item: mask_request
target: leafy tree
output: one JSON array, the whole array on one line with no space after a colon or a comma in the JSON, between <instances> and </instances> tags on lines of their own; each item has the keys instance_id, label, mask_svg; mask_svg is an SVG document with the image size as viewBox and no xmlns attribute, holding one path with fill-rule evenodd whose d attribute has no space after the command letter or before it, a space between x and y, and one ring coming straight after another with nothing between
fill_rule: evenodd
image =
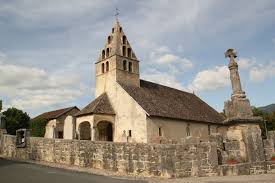
<instances>
[{"instance_id":1,"label":"leafy tree","mask_svg":"<svg viewBox=\"0 0 275 183\"><path fill-rule=\"evenodd\" d=\"M3 112L4 116L3 120L5 121L6 125L6 129L8 133L9 134L14 135L16 134L16 130L22 128L28 128L28 126L30 119L29 115L21 110L14 108L10 108Z\"/></svg>"},{"instance_id":2,"label":"leafy tree","mask_svg":"<svg viewBox=\"0 0 275 183\"><path fill-rule=\"evenodd\" d=\"M31 136L38 137L44 137L46 125L47 124L47 120L43 118L40 118L32 120L30 122Z\"/></svg>"},{"instance_id":3,"label":"leafy tree","mask_svg":"<svg viewBox=\"0 0 275 183\"><path fill-rule=\"evenodd\" d=\"M262 136L265 137L266 137L266 130L269 131L275 130L275 112L271 113L266 113L255 107L253 109L253 115L256 116L260 116L264 119L265 123L261 123L260 125L262 132ZM266 128L265 126L266 124Z\"/></svg>"}]
</instances>

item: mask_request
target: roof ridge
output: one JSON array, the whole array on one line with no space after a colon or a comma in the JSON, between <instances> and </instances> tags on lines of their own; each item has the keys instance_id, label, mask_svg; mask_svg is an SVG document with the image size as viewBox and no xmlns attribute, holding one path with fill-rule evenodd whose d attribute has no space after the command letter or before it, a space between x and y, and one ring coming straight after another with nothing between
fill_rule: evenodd
<instances>
[{"instance_id":1,"label":"roof ridge","mask_svg":"<svg viewBox=\"0 0 275 183\"><path fill-rule=\"evenodd\" d=\"M66 109L77 107L75 106L70 106L72 107L67 107L54 110L45 112L41 114L43 114L53 112L55 112L61 110L66 110L64 109L68 110Z\"/></svg>"},{"instance_id":2,"label":"roof ridge","mask_svg":"<svg viewBox=\"0 0 275 183\"><path fill-rule=\"evenodd\" d=\"M195 94L190 92L181 90L176 88L172 88L172 87L157 83L151 81L143 80L145 79L140 79L140 81L142 81L150 83L164 87L170 89L175 90L181 92L182 92L189 94L197 96Z\"/></svg>"},{"instance_id":3,"label":"roof ridge","mask_svg":"<svg viewBox=\"0 0 275 183\"><path fill-rule=\"evenodd\" d=\"M54 116L54 117L55 118L51 117L52 119L57 118L63 115L71 110L75 108L79 110L80 109L76 106L70 106L72 107L68 107L59 109L46 112L43 113L34 117L33 119L32 117L32 120L38 118L44 117L45 118L45 116ZM46 117L47 118L49 117Z\"/></svg>"},{"instance_id":4,"label":"roof ridge","mask_svg":"<svg viewBox=\"0 0 275 183\"><path fill-rule=\"evenodd\" d=\"M57 118L68 112L74 108L76 107L77 108L76 106L74 106L67 108L68 109L64 108L65 109L67 109L65 111L57 116Z\"/></svg>"},{"instance_id":5,"label":"roof ridge","mask_svg":"<svg viewBox=\"0 0 275 183\"><path fill-rule=\"evenodd\" d=\"M171 118L183 120L190 120L200 122L221 123L223 119L216 110L204 101L194 94L188 92L173 88L167 86L144 80L141 80L140 87L137 87L120 83L119 84L150 116L166 117Z\"/></svg>"},{"instance_id":6,"label":"roof ridge","mask_svg":"<svg viewBox=\"0 0 275 183\"><path fill-rule=\"evenodd\" d=\"M111 103L110 102L108 96L106 92L105 92L96 98L81 110L77 113L76 112L75 116L80 116L89 114L98 113L115 114ZM105 101L104 97L107 97L107 101ZM108 103L106 106L106 102Z\"/></svg>"}]
</instances>

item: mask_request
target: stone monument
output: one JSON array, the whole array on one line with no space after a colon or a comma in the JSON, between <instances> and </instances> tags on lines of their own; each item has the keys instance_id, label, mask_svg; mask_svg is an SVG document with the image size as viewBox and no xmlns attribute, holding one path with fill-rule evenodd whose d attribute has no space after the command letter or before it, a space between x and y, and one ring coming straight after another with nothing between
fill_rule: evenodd
<instances>
[{"instance_id":1,"label":"stone monument","mask_svg":"<svg viewBox=\"0 0 275 183\"><path fill-rule=\"evenodd\" d=\"M230 119L236 118L243 119L247 119L253 117L252 109L250 105L249 99L247 99L245 93L242 89L240 78L238 70L238 65L235 59L237 57L237 53L232 49L228 49L225 53L225 56L229 58L230 60L228 67L230 71L230 77L232 88L232 90L231 101L229 101L225 102L225 106L224 107L226 116Z\"/></svg>"},{"instance_id":2,"label":"stone monument","mask_svg":"<svg viewBox=\"0 0 275 183\"><path fill-rule=\"evenodd\" d=\"M228 140L233 141L238 141L241 150L240 155L244 162L251 162L264 161L263 142L262 144L261 130L259 124L263 121L261 117L254 117L250 104L249 100L246 96L244 91L242 90L240 78L238 70L238 65L235 59L237 58L237 54L234 49L229 49L225 52L225 56L229 58L230 60L228 67L230 71L230 76L232 87L232 91L231 100L225 102L224 107L226 118L223 125L228 126L226 135Z\"/></svg>"}]
</instances>

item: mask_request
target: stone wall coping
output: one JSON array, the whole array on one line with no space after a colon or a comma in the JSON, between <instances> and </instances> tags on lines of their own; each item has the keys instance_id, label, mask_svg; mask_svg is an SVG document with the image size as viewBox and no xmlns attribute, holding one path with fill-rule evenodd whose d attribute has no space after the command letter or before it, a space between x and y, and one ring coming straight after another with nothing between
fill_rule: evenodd
<instances>
[{"instance_id":1,"label":"stone wall coping","mask_svg":"<svg viewBox=\"0 0 275 183\"><path fill-rule=\"evenodd\" d=\"M263 118L261 117L255 117L245 118L241 118L235 117L237 118L229 118L223 121L223 125L224 125L228 126L226 125L242 124L258 124L262 122L263 122Z\"/></svg>"}]
</instances>

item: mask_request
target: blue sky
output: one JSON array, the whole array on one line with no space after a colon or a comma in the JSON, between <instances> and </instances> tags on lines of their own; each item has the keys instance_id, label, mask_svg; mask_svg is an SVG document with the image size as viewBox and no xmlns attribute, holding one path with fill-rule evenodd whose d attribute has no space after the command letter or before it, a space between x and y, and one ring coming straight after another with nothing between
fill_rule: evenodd
<instances>
[{"instance_id":1,"label":"blue sky","mask_svg":"<svg viewBox=\"0 0 275 183\"><path fill-rule=\"evenodd\" d=\"M228 60L224 58L224 52L229 48L235 48L239 55L238 59L242 84L252 105L259 106L275 103L275 53L275 1L271 0L252 1L242 0L234 3L230 1L198 0L186 1L182 0L176 1L163 0L149 1L123 1L96 0L90 1L68 0L0 0L0 96L4 103L5 108L12 106L22 109L33 116L46 111L75 105L81 108L94 99L94 91L95 83L94 64L115 21L114 15L116 6L120 11L119 20L135 53L140 61L141 73L141 78L184 90L193 92L217 110L222 111L224 101L230 99L231 89L227 66Z\"/></svg>"}]
</instances>

